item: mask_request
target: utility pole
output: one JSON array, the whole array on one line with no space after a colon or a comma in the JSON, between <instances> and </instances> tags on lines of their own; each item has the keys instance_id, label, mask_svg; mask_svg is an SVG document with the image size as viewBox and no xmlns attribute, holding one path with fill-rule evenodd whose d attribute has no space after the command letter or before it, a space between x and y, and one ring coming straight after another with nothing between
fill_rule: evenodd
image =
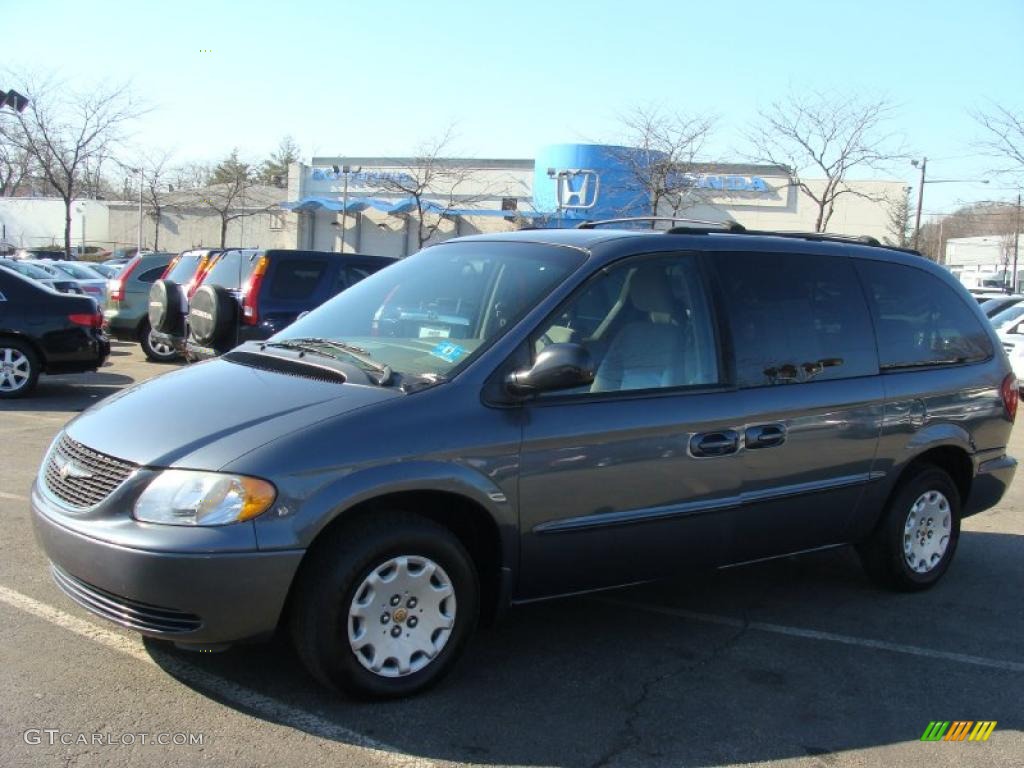
<instances>
[{"instance_id":1,"label":"utility pole","mask_svg":"<svg viewBox=\"0 0 1024 768\"><path fill-rule=\"evenodd\" d=\"M1020 230L1021 224L1021 194L1019 190L1017 197L1015 216L1015 229L1013 259L1013 274L1012 283L1013 293L1018 292L1018 276L1017 272L1018 268L1019 242L1021 234Z\"/></svg>"},{"instance_id":2,"label":"utility pole","mask_svg":"<svg viewBox=\"0 0 1024 768\"><path fill-rule=\"evenodd\" d=\"M920 174L914 232L912 246L915 250L918 249L918 245L921 222L924 189L926 172L927 158L924 156L920 162L915 160L911 163L920 168Z\"/></svg>"}]
</instances>

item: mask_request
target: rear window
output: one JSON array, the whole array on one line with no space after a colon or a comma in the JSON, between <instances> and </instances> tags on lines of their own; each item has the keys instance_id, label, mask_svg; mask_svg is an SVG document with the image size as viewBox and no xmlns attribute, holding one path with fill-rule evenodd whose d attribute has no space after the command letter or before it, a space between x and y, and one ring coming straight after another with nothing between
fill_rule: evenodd
<instances>
[{"instance_id":1,"label":"rear window","mask_svg":"<svg viewBox=\"0 0 1024 768\"><path fill-rule=\"evenodd\" d=\"M270 283L269 293L272 298L287 300L302 300L310 298L316 290L327 268L327 263L324 259L308 260L290 260L280 261L276 264Z\"/></svg>"},{"instance_id":2,"label":"rear window","mask_svg":"<svg viewBox=\"0 0 1024 768\"><path fill-rule=\"evenodd\" d=\"M881 368L886 369L980 361L993 355L992 344L979 319L965 301L949 286L935 276L923 270L904 265L864 260L857 266L863 278L876 328Z\"/></svg>"},{"instance_id":3,"label":"rear window","mask_svg":"<svg viewBox=\"0 0 1024 768\"><path fill-rule=\"evenodd\" d=\"M204 284L219 286L232 290L239 290L254 268L259 256L254 252L244 252L235 250L225 252L219 256L204 280Z\"/></svg>"},{"instance_id":4,"label":"rear window","mask_svg":"<svg viewBox=\"0 0 1024 768\"><path fill-rule=\"evenodd\" d=\"M195 274L202 259L205 254L197 253L184 253L177 260L174 266L168 273L165 279L171 280L180 285L188 282Z\"/></svg>"}]
</instances>

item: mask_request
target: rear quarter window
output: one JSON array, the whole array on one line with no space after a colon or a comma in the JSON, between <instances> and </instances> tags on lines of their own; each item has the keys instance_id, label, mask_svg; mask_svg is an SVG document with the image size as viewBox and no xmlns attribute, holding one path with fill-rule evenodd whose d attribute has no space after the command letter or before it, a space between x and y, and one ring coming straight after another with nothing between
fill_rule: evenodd
<instances>
[{"instance_id":1,"label":"rear quarter window","mask_svg":"<svg viewBox=\"0 0 1024 768\"><path fill-rule=\"evenodd\" d=\"M887 369L981 361L993 355L992 341L972 309L952 288L937 277L921 269L899 264L863 260L857 266L863 280L876 330L881 368Z\"/></svg>"},{"instance_id":2,"label":"rear quarter window","mask_svg":"<svg viewBox=\"0 0 1024 768\"><path fill-rule=\"evenodd\" d=\"M303 300L311 298L315 292L328 267L326 260L290 260L278 262L275 266L270 282L269 292L270 298L286 300Z\"/></svg>"},{"instance_id":3,"label":"rear quarter window","mask_svg":"<svg viewBox=\"0 0 1024 768\"><path fill-rule=\"evenodd\" d=\"M205 285L220 286L230 290L239 290L254 268L259 256L254 253L244 253L240 251L227 251L219 257L204 280Z\"/></svg>"}]
</instances>

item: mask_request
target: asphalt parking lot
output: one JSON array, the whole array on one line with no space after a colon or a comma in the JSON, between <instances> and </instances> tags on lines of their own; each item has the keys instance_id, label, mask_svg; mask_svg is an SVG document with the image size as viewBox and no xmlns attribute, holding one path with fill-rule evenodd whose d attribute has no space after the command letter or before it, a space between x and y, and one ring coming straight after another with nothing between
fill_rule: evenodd
<instances>
[{"instance_id":1,"label":"asphalt parking lot","mask_svg":"<svg viewBox=\"0 0 1024 768\"><path fill-rule=\"evenodd\" d=\"M701 766L764 764L813 766L1024 765L1024 600L1024 472L1000 507L966 521L955 563L942 583L926 594L896 595L869 586L852 551L838 550L714 573L682 581L515 608L498 627L480 632L455 672L435 690L411 700L382 704L355 703L331 696L306 676L284 641L208 655L181 652L104 623L71 603L51 582L46 562L33 541L27 503L28 488L51 439L73 415L126 386L174 368L146 362L136 346L115 344L110 364L95 374L42 379L34 397L0 404L0 689L0 766L336 765L353 766ZM993 720L999 723L986 743L922 743L919 739L931 720ZM202 744L152 744L156 734L201 736ZM1024 438L1019 428L1011 441L1011 452L1024 457ZM154 414L148 430L174 414Z\"/></svg>"}]
</instances>

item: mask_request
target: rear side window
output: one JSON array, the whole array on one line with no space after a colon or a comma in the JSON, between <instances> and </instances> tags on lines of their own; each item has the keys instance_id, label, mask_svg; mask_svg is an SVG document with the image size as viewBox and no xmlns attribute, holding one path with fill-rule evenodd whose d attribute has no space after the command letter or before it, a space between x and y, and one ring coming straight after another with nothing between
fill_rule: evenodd
<instances>
[{"instance_id":1,"label":"rear side window","mask_svg":"<svg viewBox=\"0 0 1024 768\"><path fill-rule=\"evenodd\" d=\"M316 290L327 268L327 261L321 260L293 260L279 261L276 266L270 284L270 296L277 299L290 300L302 300L310 298Z\"/></svg>"},{"instance_id":2,"label":"rear side window","mask_svg":"<svg viewBox=\"0 0 1024 768\"><path fill-rule=\"evenodd\" d=\"M161 266L156 268L151 269L141 274L138 279L141 283L153 283L158 279L159 279L165 270L165 267Z\"/></svg>"},{"instance_id":3,"label":"rear side window","mask_svg":"<svg viewBox=\"0 0 1024 768\"><path fill-rule=\"evenodd\" d=\"M858 266L864 282L877 332L880 362L883 369L969 362L984 360L994 354L990 339L972 310L954 290L937 277L925 271L904 265L864 260Z\"/></svg>"},{"instance_id":4,"label":"rear side window","mask_svg":"<svg viewBox=\"0 0 1024 768\"><path fill-rule=\"evenodd\" d=\"M878 374L878 365L873 330L861 287L851 262L848 258L814 254L758 253L712 254L724 296L735 350L737 383L740 388L857 377Z\"/></svg>"}]
</instances>

